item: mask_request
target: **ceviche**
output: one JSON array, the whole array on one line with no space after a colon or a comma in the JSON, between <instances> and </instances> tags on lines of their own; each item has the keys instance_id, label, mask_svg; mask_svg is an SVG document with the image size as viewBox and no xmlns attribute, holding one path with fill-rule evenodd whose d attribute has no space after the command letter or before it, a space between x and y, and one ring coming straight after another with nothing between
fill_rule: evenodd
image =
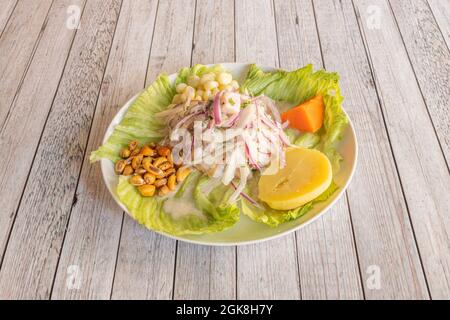
<instances>
[{"instance_id":1,"label":"ceviche","mask_svg":"<svg viewBox=\"0 0 450 320\"><path fill-rule=\"evenodd\" d=\"M173 235L219 232L235 225L243 215L271 227L299 218L310 210L316 203L327 200L339 187L333 180L342 159L335 147L349 121L341 107L342 101L337 74L321 70L314 72L311 65L291 72L283 71L265 72L255 65L251 65L245 79L239 82L221 65L210 66L196 65L191 68L182 68L173 83L164 73L135 99L105 144L91 154L91 162L106 158L113 162L118 179L116 195L136 220L150 229Z\"/></svg>"}]
</instances>

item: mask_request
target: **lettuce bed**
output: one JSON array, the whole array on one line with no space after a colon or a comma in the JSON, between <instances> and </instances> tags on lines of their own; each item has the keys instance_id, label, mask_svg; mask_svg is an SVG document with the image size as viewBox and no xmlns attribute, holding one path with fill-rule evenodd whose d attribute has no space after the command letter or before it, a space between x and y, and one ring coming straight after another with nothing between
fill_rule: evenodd
<instances>
[{"instance_id":1,"label":"lettuce bed","mask_svg":"<svg viewBox=\"0 0 450 320\"><path fill-rule=\"evenodd\" d=\"M211 233L221 231L233 226L238 221L241 212L258 222L274 227L282 223L296 219L308 212L317 202L326 201L339 187L334 183L318 198L294 210L282 211L274 210L261 203L262 209L255 206L245 200L240 200L238 204L228 205L226 201L232 191L229 187L221 185L206 194L201 186L209 179L194 171L180 188L174 198L192 198L197 208L201 210L202 215L192 213L179 217L163 210L165 199L153 197L149 198L142 197L134 186L129 185L127 178L120 176L116 194L136 220L150 229L174 235ZM280 70L275 72L264 72L255 65L251 65L246 79L241 85L241 89L254 96L264 94L277 101L281 101L296 105L319 94L323 96L326 108L323 127L316 134L301 134L293 130L286 130L293 144L320 150L328 156L333 165L333 171L337 172L341 158L335 147L337 141L341 138L348 121L341 107L342 101L337 74L320 70L314 73L312 65L290 72ZM186 80L189 75L194 74L199 75L218 70L220 66L207 67L203 65L196 65L191 68L183 68L178 75L175 84L171 84L167 75L161 74L131 105L120 124L116 126L112 134L105 144L90 154L91 163L105 158L114 162L119 159L118 152L132 140L138 140L142 143L158 141L166 135L165 124L155 118L155 114L167 108L175 94L175 85ZM257 198L257 175L248 182L247 192Z\"/></svg>"}]
</instances>

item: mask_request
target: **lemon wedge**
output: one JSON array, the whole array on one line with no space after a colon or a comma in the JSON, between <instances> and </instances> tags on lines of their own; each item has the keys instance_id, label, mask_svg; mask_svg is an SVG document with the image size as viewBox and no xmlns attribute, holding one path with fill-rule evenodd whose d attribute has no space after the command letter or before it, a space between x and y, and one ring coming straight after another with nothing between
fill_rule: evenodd
<instances>
[{"instance_id":1,"label":"lemon wedge","mask_svg":"<svg viewBox=\"0 0 450 320\"><path fill-rule=\"evenodd\" d=\"M268 204L271 208L279 210L289 210L300 206L320 196L330 185L332 181L332 168L329 159L321 152L316 150L303 148L295 148L291 147L286 150L286 166L272 175L261 175L258 185L260 199Z\"/></svg>"}]
</instances>

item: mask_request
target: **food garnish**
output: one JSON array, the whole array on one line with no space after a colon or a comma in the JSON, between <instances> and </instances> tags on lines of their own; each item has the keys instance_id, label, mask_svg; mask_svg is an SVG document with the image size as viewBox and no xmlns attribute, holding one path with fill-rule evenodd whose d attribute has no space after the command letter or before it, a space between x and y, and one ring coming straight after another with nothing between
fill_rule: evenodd
<instances>
[{"instance_id":1,"label":"food garnish","mask_svg":"<svg viewBox=\"0 0 450 320\"><path fill-rule=\"evenodd\" d=\"M190 168L179 166L173 163L173 159L171 155L171 148L167 146L153 144L149 144L139 147L139 142L134 140L129 143L128 147L121 150L120 155L123 159L117 161L115 165L115 171L117 175L130 176L129 183L137 188L143 197L150 197L154 195L164 196L175 190L177 183L182 183L190 172Z\"/></svg>"},{"instance_id":2,"label":"food garnish","mask_svg":"<svg viewBox=\"0 0 450 320\"><path fill-rule=\"evenodd\" d=\"M278 210L289 210L303 205L316 198L328 189L332 181L332 173L331 164L327 157L321 152L317 150L296 147L286 149L286 166L273 175L262 175L259 180L258 186L260 199L265 202L272 208Z\"/></svg>"},{"instance_id":3,"label":"food garnish","mask_svg":"<svg viewBox=\"0 0 450 320\"><path fill-rule=\"evenodd\" d=\"M288 122L290 128L297 129L304 132L308 132L315 133L323 126L324 112L325 107L323 97L319 95L306 101L295 107L281 114L282 122Z\"/></svg>"},{"instance_id":4,"label":"food garnish","mask_svg":"<svg viewBox=\"0 0 450 320\"><path fill-rule=\"evenodd\" d=\"M339 169L340 156L335 144L342 136L348 122L343 110L337 74L321 70L314 72L311 65L291 72L281 70L266 72L251 64L246 78L240 83L220 65L210 66L196 65L191 68L182 68L174 80L163 74L133 102L105 144L90 155L93 162L105 157L113 161L118 180L117 196L135 219L149 228L175 235L217 232L232 227L243 213L253 220L273 227L298 218L313 208L316 203L327 200L339 188L333 181L333 176Z\"/></svg>"}]
</instances>

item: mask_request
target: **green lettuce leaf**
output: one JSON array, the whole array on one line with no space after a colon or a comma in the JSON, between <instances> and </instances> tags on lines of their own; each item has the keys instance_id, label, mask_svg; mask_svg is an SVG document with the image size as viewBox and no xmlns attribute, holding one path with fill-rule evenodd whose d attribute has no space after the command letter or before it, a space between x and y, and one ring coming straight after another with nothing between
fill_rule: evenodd
<instances>
[{"instance_id":1,"label":"green lettuce leaf","mask_svg":"<svg viewBox=\"0 0 450 320\"><path fill-rule=\"evenodd\" d=\"M244 82L241 86L241 91L246 92L255 96L262 94L265 89L271 84L275 82L279 81L288 73L285 71L279 71L271 73L266 73L264 72L254 64L252 64L249 69L247 76Z\"/></svg>"},{"instance_id":2,"label":"green lettuce leaf","mask_svg":"<svg viewBox=\"0 0 450 320\"><path fill-rule=\"evenodd\" d=\"M90 156L90 161L94 162L103 158L107 158L114 162L119 159L119 153L121 149L128 145L131 140L137 140L142 144L159 140L165 136L164 123L153 115L164 110L170 104L175 92L174 86L170 84L168 77L163 74L158 77L152 85L151 85L138 96L129 108L124 116L123 120L116 126L112 134L107 141L97 150L92 152Z\"/></svg>"},{"instance_id":3,"label":"green lettuce leaf","mask_svg":"<svg viewBox=\"0 0 450 320\"><path fill-rule=\"evenodd\" d=\"M315 199L297 208L289 210L276 210L269 207L263 203L259 204L263 207L259 208L243 198L240 200L240 205L242 212L253 220L267 225L271 227L275 227L282 223L297 219L307 213L313 208L314 204L325 201L339 188L334 182L332 182L328 189ZM253 189L253 192L250 191L254 199L258 199L255 193L255 186L249 187ZM252 179L254 184L257 179Z\"/></svg>"},{"instance_id":4,"label":"green lettuce leaf","mask_svg":"<svg viewBox=\"0 0 450 320\"><path fill-rule=\"evenodd\" d=\"M120 200L127 208L135 220L150 229L173 235L200 234L216 232L221 231L234 225L239 219L240 212L237 206L226 204L226 200L232 191L227 187L222 184L212 190L209 194L205 194L201 188L209 179L205 176L201 176L199 172L193 172L182 186L186 186L182 195L178 197L174 197L170 199L163 199L156 197L142 197L136 188L129 183L127 177L120 176L117 188L117 194ZM179 216L179 212L167 212L164 208L165 201L173 201L182 205L187 205L186 201L195 206L199 210Z\"/></svg>"},{"instance_id":5,"label":"green lettuce leaf","mask_svg":"<svg viewBox=\"0 0 450 320\"><path fill-rule=\"evenodd\" d=\"M318 149L326 154L333 165L333 171L338 172L341 157L335 147L337 141L342 138L343 133L348 123L348 120L341 106L343 98L340 92L339 81L339 77L337 73L331 73L321 70L314 72L312 65L308 65L303 68L290 72L280 70L275 72L264 72L255 65L252 65L243 86L247 90L249 94L256 95L264 94L272 99L289 103L293 105L297 105L317 95L323 95L325 107L324 123L323 127L315 134L302 134L298 131L296 132L287 132L293 144L310 148L314 148Z\"/></svg>"}]
</instances>

